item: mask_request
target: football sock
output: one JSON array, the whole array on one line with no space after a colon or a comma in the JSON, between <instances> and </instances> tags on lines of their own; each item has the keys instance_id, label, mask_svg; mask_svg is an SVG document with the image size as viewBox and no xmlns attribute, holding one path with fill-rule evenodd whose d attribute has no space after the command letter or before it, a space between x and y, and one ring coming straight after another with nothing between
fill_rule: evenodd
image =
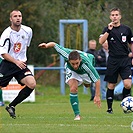
<instances>
[{"instance_id":1,"label":"football sock","mask_svg":"<svg viewBox=\"0 0 133 133\"><path fill-rule=\"evenodd\" d=\"M107 92L106 96L108 109L112 109L113 100L114 96L114 90L108 89L107 88Z\"/></svg>"},{"instance_id":2,"label":"football sock","mask_svg":"<svg viewBox=\"0 0 133 133\"><path fill-rule=\"evenodd\" d=\"M131 89L126 89L124 86L123 90L122 95L123 93L123 99L128 96L131 96Z\"/></svg>"},{"instance_id":3,"label":"football sock","mask_svg":"<svg viewBox=\"0 0 133 133\"><path fill-rule=\"evenodd\" d=\"M70 102L75 115L76 117L76 115L80 115L79 106L78 96L76 92L76 94L73 93L70 93Z\"/></svg>"},{"instance_id":4,"label":"football sock","mask_svg":"<svg viewBox=\"0 0 133 133\"><path fill-rule=\"evenodd\" d=\"M3 102L2 91L0 88L0 101Z\"/></svg>"},{"instance_id":5,"label":"football sock","mask_svg":"<svg viewBox=\"0 0 133 133\"><path fill-rule=\"evenodd\" d=\"M21 90L17 96L9 105L10 107L12 106L16 107L15 106L20 103L30 95L33 90L34 89L30 89L30 88L26 86L27 87L25 87Z\"/></svg>"}]
</instances>

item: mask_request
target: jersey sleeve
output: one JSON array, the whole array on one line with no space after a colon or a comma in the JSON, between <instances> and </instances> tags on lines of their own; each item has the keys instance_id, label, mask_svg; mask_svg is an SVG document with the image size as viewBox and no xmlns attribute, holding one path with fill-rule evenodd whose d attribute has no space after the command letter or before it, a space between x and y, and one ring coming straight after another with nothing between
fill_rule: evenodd
<instances>
[{"instance_id":1,"label":"jersey sleeve","mask_svg":"<svg viewBox=\"0 0 133 133\"><path fill-rule=\"evenodd\" d=\"M96 64L94 55L90 54L87 54L88 57L93 66L97 65Z\"/></svg>"},{"instance_id":2,"label":"jersey sleeve","mask_svg":"<svg viewBox=\"0 0 133 133\"><path fill-rule=\"evenodd\" d=\"M26 33L26 37L27 41L26 44L28 48L30 45L33 34L33 32L31 28L27 26L23 25L21 25L21 29Z\"/></svg>"},{"instance_id":3,"label":"jersey sleeve","mask_svg":"<svg viewBox=\"0 0 133 133\"><path fill-rule=\"evenodd\" d=\"M72 50L67 48L65 48L62 46L58 44L57 43L54 47L55 49L58 53L59 54L66 60L68 60L68 57L70 53Z\"/></svg>"},{"instance_id":4,"label":"jersey sleeve","mask_svg":"<svg viewBox=\"0 0 133 133\"><path fill-rule=\"evenodd\" d=\"M100 79L100 77L97 71L92 64L87 63L83 63L82 66L83 68L89 76L92 81L95 82L99 79Z\"/></svg>"},{"instance_id":5,"label":"jersey sleeve","mask_svg":"<svg viewBox=\"0 0 133 133\"><path fill-rule=\"evenodd\" d=\"M128 38L127 36L128 42L129 44L133 44L133 35L131 29L129 27L129 33Z\"/></svg>"},{"instance_id":6,"label":"jersey sleeve","mask_svg":"<svg viewBox=\"0 0 133 133\"><path fill-rule=\"evenodd\" d=\"M9 32L8 32L5 30L2 34L0 38L0 55L6 53L8 53L8 51L10 47L10 41L9 36Z\"/></svg>"},{"instance_id":7,"label":"jersey sleeve","mask_svg":"<svg viewBox=\"0 0 133 133\"><path fill-rule=\"evenodd\" d=\"M106 31L107 33L108 28L109 27L105 27L102 32L102 36Z\"/></svg>"},{"instance_id":8,"label":"jersey sleeve","mask_svg":"<svg viewBox=\"0 0 133 133\"><path fill-rule=\"evenodd\" d=\"M28 48L30 45L33 33L33 32L31 28L29 28L28 40L27 44Z\"/></svg>"}]
</instances>

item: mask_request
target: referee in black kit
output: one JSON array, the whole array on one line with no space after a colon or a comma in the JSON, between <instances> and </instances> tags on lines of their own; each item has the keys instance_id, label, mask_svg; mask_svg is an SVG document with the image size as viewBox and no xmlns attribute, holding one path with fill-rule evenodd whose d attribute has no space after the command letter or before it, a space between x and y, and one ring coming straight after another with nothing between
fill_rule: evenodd
<instances>
[{"instance_id":1,"label":"referee in black kit","mask_svg":"<svg viewBox=\"0 0 133 133\"><path fill-rule=\"evenodd\" d=\"M109 23L107 27L105 27L102 33L102 37L100 38L99 39L99 43L102 44L107 40L108 42L109 50L109 54L107 66L107 69L105 77L105 81L109 82L108 83L108 87L106 96L107 100L107 104L108 110L107 108L107 113L112 114L113 112L112 106L113 102L114 94L114 89L117 82L118 76L119 75L120 75L123 81L124 86L123 91L123 98L124 98L130 95L132 82L131 61L132 62L133 62L128 55L130 50L129 49L129 43L131 46L131 50L133 54L133 46L131 45L133 41L132 33L131 29L127 26L120 23L121 17L121 12L119 8L114 8L110 10L110 18L111 22Z\"/></svg>"}]
</instances>

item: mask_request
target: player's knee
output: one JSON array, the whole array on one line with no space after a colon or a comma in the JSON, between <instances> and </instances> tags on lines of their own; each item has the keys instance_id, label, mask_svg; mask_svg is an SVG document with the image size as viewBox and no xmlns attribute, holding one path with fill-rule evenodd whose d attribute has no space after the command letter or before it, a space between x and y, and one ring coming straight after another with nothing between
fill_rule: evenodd
<instances>
[{"instance_id":1,"label":"player's knee","mask_svg":"<svg viewBox=\"0 0 133 133\"><path fill-rule=\"evenodd\" d=\"M112 90L113 89L115 88L115 84L109 83L108 84L108 88Z\"/></svg>"},{"instance_id":2,"label":"player's knee","mask_svg":"<svg viewBox=\"0 0 133 133\"><path fill-rule=\"evenodd\" d=\"M29 88L34 89L36 87L36 83L37 82L33 81L29 83L28 86Z\"/></svg>"},{"instance_id":3,"label":"player's knee","mask_svg":"<svg viewBox=\"0 0 133 133\"><path fill-rule=\"evenodd\" d=\"M125 84L124 87L127 89L131 89L131 84L127 83L129 84Z\"/></svg>"},{"instance_id":4,"label":"player's knee","mask_svg":"<svg viewBox=\"0 0 133 133\"><path fill-rule=\"evenodd\" d=\"M125 79L123 83L124 83L124 87L127 89L131 89L132 84L132 80L130 79Z\"/></svg>"},{"instance_id":5,"label":"player's knee","mask_svg":"<svg viewBox=\"0 0 133 133\"><path fill-rule=\"evenodd\" d=\"M70 90L71 93L77 93L78 92L78 88L76 87L71 87Z\"/></svg>"}]
</instances>

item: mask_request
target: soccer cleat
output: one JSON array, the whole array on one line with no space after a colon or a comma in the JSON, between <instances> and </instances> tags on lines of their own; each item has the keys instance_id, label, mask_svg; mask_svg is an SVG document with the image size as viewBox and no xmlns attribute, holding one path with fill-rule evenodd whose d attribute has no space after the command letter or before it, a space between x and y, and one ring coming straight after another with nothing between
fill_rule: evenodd
<instances>
[{"instance_id":1,"label":"soccer cleat","mask_svg":"<svg viewBox=\"0 0 133 133\"><path fill-rule=\"evenodd\" d=\"M76 120L80 120L80 118L81 120L80 115L75 115L77 116L73 119Z\"/></svg>"},{"instance_id":2,"label":"soccer cleat","mask_svg":"<svg viewBox=\"0 0 133 133\"><path fill-rule=\"evenodd\" d=\"M107 112L109 114L113 114L113 110L112 109L108 109Z\"/></svg>"},{"instance_id":3,"label":"soccer cleat","mask_svg":"<svg viewBox=\"0 0 133 133\"><path fill-rule=\"evenodd\" d=\"M11 117L15 119L16 117L15 113L15 109L12 105L11 107L7 106L5 107L7 108L5 108L9 114L10 116Z\"/></svg>"}]
</instances>

